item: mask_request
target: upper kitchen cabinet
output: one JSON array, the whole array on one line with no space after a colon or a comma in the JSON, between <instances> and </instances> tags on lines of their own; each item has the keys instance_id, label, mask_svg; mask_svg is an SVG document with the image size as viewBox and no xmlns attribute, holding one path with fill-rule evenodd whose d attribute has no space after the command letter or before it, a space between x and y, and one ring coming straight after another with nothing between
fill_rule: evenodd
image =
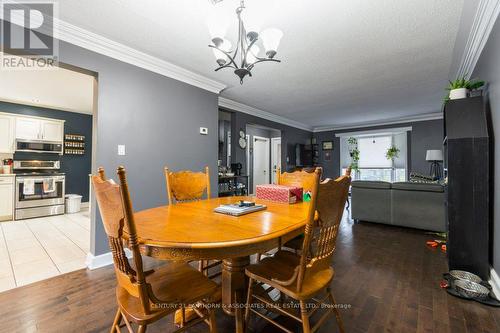
<instances>
[{"instance_id":1,"label":"upper kitchen cabinet","mask_svg":"<svg viewBox=\"0 0 500 333\"><path fill-rule=\"evenodd\" d=\"M0 114L0 153L12 154L14 151L14 127L15 121L14 117L8 115Z\"/></svg>"},{"instance_id":2,"label":"upper kitchen cabinet","mask_svg":"<svg viewBox=\"0 0 500 333\"><path fill-rule=\"evenodd\" d=\"M52 121L42 120L41 125L41 129L42 139L46 141L58 142L62 142L63 141L64 129L64 122L62 121Z\"/></svg>"},{"instance_id":3,"label":"upper kitchen cabinet","mask_svg":"<svg viewBox=\"0 0 500 333\"><path fill-rule=\"evenodd\" d=\"M64 133L64 121L35 118L27 117L16 117L16 123L15 138L25 140L38 140L56 142L62 142Z\"/></svg>"},{"instance_id":4,"label":"upper kitchen cabinet","mask_svg":"<svg viewBox=\"0 0 500 333\"><path fill-rule=\"evenodd\" d=\"M34 118L16 117L16 124L15 137L16 139L35 140L41 140L40 129L41 124L39 119Z\"/></svg>"}]
</instances>

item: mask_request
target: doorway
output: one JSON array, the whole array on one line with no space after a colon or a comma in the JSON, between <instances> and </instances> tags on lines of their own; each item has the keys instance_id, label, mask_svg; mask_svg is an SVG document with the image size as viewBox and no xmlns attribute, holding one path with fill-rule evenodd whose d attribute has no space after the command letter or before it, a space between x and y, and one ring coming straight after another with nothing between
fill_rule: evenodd
<instances>
[{"instance_id":1,"label":"doorway","mask_svg":"<svg viewBox=\"0 0 500 333\"><path fill-rule=\"evenodd\" d=\"M269 178L270 172L270 139L264 137L254 136L253 139L253 193L256 193L256 186L263 184L268 184L270 180Z\"/></svg>"},{"instance_id":2,"label":"doorway","mask_svg":"<svg viewBox=\"0 0 500 333\"><path fill-rule=\"evenodd\" d=\"M272 178L271 180L273 184L277 184L277 171L279 167L281 170L281 137L278 138L271 138L271 158L272 174Z\"/></svg>"}]
</instances>

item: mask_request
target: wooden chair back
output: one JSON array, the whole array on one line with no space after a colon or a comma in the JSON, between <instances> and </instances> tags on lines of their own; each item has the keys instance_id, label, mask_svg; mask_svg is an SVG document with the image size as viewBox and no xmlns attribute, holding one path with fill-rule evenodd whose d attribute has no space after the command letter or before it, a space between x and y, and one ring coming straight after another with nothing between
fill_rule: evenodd
<instances>
[{"instance_id":1,"label":"wooden chair back","mask_svg":"<svg viewBox=\"0 0 500 333\"><path fill-rule=\"evenodd\" d=\"M304 192L308 192L308 191L312 193L312 190L315 185L316 177L315 173L318 169L321 178L322 168L318 167L311 170L307 170L295 171L290 173L286 172L282 173L281 172L280 168L277 168L277 184L279 185L294 186L303 188Z\"/></svg>"},{"instance_id":2,"label":"wooden chair back","mask_svg":"<svg viewBox=\"0 0 500 333\"><path fill-rule=\"evenodd\" d=\"M177 172L172 172L166 166L164 169L167 190L168 204L174 204L178 202L200 200L203 198L204 193L206 193L206 197L210 199L210 186L209 167L205 166L204 172L196 172L185 170Z\"/></svg>"},{"instance_id":3,"label":"wooden chair back","mask_svg":"<svg viewBox=\"0 0 500 333\"><path fill-rule=\"evenodd\" d=\"M97 176L93 174L92 179L93 187L105 230L107 234L110 248L112 252L114 266L118 284L121 288L125 289L130 295L140 299L143 312L148 315L151 311L150 304L150 286L146 283L142 260L137 239L137 234L134 219L133 210L126 178L126 172L123 167L119 167L117 171L120 183L119 185L112 180L106 180L105 173L103 168L99 168ZM135 270L130 265L125 253L122 236L125 227L129 234L129 247L132 252Z\"/></svg>"},{"instance_id":4,"label":"wooden chair back","mask_svg":"<svg viewBox=\"0 0 500 333\"><path fill-rule=\"evenodd\" d=\"M314 211L309 211L309 219L305 229L305 233L301 257L301 261L298 273L297 282L297 289L301 290L303 281L305 277L330 267L331 259L336 247L336 241L341 220L343 215L351 181L350 170L347 170L346 175L340 177L335 180L327 179L317 186L315 192L313 191L312 203L310 209L315 209L319 220L315 221L310 215L314 216Z\"/></svg>"}]
</instances>

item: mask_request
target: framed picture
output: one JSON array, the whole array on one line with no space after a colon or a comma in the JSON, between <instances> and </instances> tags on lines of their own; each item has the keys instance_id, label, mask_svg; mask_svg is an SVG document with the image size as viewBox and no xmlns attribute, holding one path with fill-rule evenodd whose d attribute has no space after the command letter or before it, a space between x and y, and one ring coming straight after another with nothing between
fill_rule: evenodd
<instances>
[{"instance_id":1,"label":"framed picture","mask_svg":"<svg viewBox=\"0 0 500 333\"><path fill-rule=\"evenodd\" d=\"M325 150L333 150L333 141L323 141L322 144L322 149Z\"/></svg>"},{"instance_id":2,"label":"framed picture","mask_svg":"<svg viewBox=\"0 0 500 333\"><path fill-rule=\"evenodd\" d=\"M324 160L327 161L331 161L332 155L333 154L329 151L325 151L327 152L324 152Z\"/></svg>"}]
</instances>

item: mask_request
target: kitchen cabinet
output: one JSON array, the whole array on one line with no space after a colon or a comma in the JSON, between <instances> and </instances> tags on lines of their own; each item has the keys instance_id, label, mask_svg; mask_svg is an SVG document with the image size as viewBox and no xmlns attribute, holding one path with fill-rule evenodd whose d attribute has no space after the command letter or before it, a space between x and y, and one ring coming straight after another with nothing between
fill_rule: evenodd
<instances>
[{"instance_id":1,"label":"kitchen cabinet","mask_svg":"<svg viewBox=\"0 0 500 333\"><path fill-rule=\"evenodd\" d=\"M63 141L64 123L60 121L52 121L42 120L41 123L41 135L43 140L48 141L59 142Z\"/></svg>"},{"instance_id":2,"label":"kitchen cabinet","mask_svg":"<svg viewBox=\"0 0 500 333\"><path fill-rule=\"evenodd\" d=\"M61 142L63 141L64 125L64 121L52 120L41 119L37 118L23 117L16 117L16 123L15 138L25 140L41 140L46 141Z\"/></svg>"},{"instance_id":3,"label":"kitchen cabinet","mask_svg":"<svg viewBox=\"0 0 500 333\"><path fill-rule=\"evenodd\" d=\"M14 205L14 176L0 176L0 221L7 221L13 219Z\"/></svg>"},{"instance_id":4,"label":"kitchen cabinet","mask_svg":"<svg viewBox=\"0 0 500 333\"><path fill-rule=\"evenodd\" d=\"M12 154L14 151L14 124L15 118L11 116L0 114L0 153Z\"/></svg>"}]
</instances>

